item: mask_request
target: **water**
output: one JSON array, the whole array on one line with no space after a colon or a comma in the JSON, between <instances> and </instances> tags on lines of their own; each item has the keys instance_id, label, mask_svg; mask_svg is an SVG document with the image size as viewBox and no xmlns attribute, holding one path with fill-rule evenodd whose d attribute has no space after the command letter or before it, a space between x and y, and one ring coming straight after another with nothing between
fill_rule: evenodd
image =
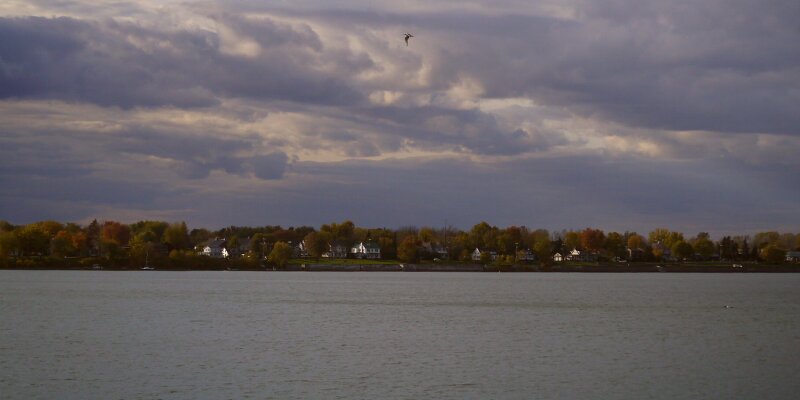
<instances>
[{"instance_id":1,"label":"water","mask_svg":"<svg viewBox=\"0 0 800 400\"><path fill-rule=\"evenodd\" d=\"M790 399L800 394L800 274L587 274L208 272L0 271L0 399L303 399L314 398L331 399L660 399L693 398Z\"/></svg>"}]
</instances>

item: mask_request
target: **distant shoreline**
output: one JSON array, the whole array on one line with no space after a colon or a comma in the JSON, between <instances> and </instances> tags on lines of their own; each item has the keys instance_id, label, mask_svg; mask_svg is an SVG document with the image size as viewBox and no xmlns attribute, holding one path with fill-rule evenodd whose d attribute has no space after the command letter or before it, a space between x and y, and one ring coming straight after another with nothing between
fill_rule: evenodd
<instances>
[{"instance_id":1,"label":"distant shoreline","mask_svg":"<svg viewBox=\"0 0 800 400\"><path fill-rule=\"evenodd\" d=\"M623 265L612 263L600 263L592 265L576 265L562 264L549 266L525 265L499 266L471 264L349 264L342 265L332 264L314 264L290 265L284 268L229 268L201 269L157 268L152 271L231 271L294 272L443 272L536 273L663 273L800 273L800 265L792 264L780 265L744 264L740 267L713 265L695 265L644 263L639 263ZM68 270L81 271L94 270L90 268L51 268L47 267L17 268L10 267L1 270L27 270L31 271L52 270ZM133 268L104 267L98 271L140 271Z\"/></svg>"}]
</instances>

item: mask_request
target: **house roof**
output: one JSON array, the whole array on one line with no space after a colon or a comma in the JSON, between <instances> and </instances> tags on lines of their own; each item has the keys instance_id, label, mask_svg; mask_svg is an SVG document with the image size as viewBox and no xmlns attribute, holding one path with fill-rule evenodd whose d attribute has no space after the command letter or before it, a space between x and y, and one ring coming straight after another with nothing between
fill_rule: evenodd
<instances>
[{"instance_id":1,"label":"house roof","mask_svg":"<svg viewBox=\"0 0 800 400\"><path fill-rule=\"evenodd\" d=\"M217 239L213 239L209 240L202 245L204 247L223 247L226 241L227 240L223 239L215 238Z\"/></svg>"}]
</instances>

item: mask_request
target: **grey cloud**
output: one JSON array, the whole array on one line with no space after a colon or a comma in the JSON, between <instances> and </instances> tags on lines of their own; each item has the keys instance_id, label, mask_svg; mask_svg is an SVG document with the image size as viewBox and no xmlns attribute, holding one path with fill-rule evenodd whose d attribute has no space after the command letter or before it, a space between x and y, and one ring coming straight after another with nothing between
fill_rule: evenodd
<instances>
[{"instance_id":1,"label":"grey cloud","mask_svg":"<svg viewBox=\"0 0 800 400\"><path fill-rule=\"evenodd\" d=\"M494 116L476 109L466 110L456 110L434 106L404 107L387 106L357 109L359 115L366 116L365 120L374 121L377 130L411 139L413 146L422 149L439 149L462 150L485 155L515 155L533 151L543 151L554 145L566 143L562 133L556 132L542 132L530 133L520 129L511 129L503 128Z\"/></svg>"},{"instance_id":2,"label":"grey cloud","mask_svg":"<svg viewBox=\"0 0 800 400\"><path fill-rule=\"evenodd\" d=\"M399 13L344 10L285 11L293 15L341 24L361 24L379 29L386 26L412 26L434 50L426 60L432 69L431 88L438 90L453 84L458 76L473 77L484 87L489 98L528 97L537 102L565 108L579 115L611 120L631 126L653 129L798 134L800 114L795 111L800 105L800 33L796 21L800 20L800 10L792 0L750 1L707 0L698 2L628 1L574 1L578 19L566 20L520 14L490 15L462 12Z\"/></svg>"},{"instance_id":3,"label":"grey cloud","mask_svg":"<svg viewBox=\"0 0 800 400\"><path fill-rule=\"evenodd\" d=\"M254 156L249 154L256 152L256 146L260 140L253 138L248 140L225 137L216 137L205 134L157 131L146 129L133 129L117 135L117 139L106 146L111 150L120 152L156 156L170 159L176 162L175 172L181 177L189 179L200 179L208 177L211 171L220 170L232 175L244 176L251 174L261 179L281 179L288 163L288 156L283 152L273 152Z\"/></svg>"},{"instance_id":4,"label":"grey cloud","mask_svg":"<svg viewBox=\"0 0 800 400\"><path fill-rule=\"evenodd\" d=\"M215 34L203 31L153 31L134 25L111 21L101 23L65 18L30 18L0 18L0 34L6 38L0 48L0 98L46 98L84 101L106 106L134 107L139 106L155 107L169 105L184 107L204 107L218 104L218 97L242 97L263 100L284 100L308 103L331 104L360 102L362 95L345 80L333 75L315 71L312 67L320 45L318 39L308 28L298 31L264 20L257 29L251 24L243 27L254 34L271 36L272 40L261 39L262 44L270 46L268 54L253 59L226 55L221 51L219 39ZM132 44L133 39L143 43L168 43L168 46L153 46L143 49ZM335 66L337 59L325 60ZM362 67L369 68L369 62Z\"/></svg>"},{"instance_id":5,"label":"grey cloud","mask_svg":"<svg viewBox=\"0 0 800 400\"><path fill-rule=\"evenodd\" d=\"M275 152L253 157L246 161L252 169L255 176L263 180L272 180L282 178L287 166L288 156L282 152Z\"/></svg>"},{"instance_id":6,"label":"grey cloud","mask_svg":"<svg viewBox=\"0 0 800 400\"><path fill-rule=\"evenodd\" d=\"M483 165L453 159L425 160L354 161L331 163L300 162L293 165L293 175L309 177L311 181L284 182L280 189L266 189L263 195L242 195L227 193L202 199L199 208L211 207L221 201L236 205L243 215L229 215L226 220L215 218L211 212L203 224L218 225L259 221L289 225L316 225L337 220L350 219L363 226L437 225L447 222L466 229L483 219L500 226L523 225L553 229L594 227L622 231L628 229L646 232L656 227L665 226L691 234L708 230L715 234L750 232L767 229L795 230L798 223L798 204L790 200L800 195L797 189L778 182L791 176L790 172L772 168L752 169L726 163L720 164L703 160L692 162L657 162L635 158L610 160L591 157L529 159ZM762 190L758 193L741 189L754 184Z\"/></svg>"}]
</instances>

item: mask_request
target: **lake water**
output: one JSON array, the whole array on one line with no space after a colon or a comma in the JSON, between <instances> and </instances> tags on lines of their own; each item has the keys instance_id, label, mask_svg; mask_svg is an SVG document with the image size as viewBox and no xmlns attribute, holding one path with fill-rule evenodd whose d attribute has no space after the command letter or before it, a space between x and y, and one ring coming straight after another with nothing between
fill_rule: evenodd
<instances>
[{"instance_id":1,"label":"lake water","mask_svg":"<svg viewBox=\"0 0 800 400\"><path fill-rule=\"evenodd\" d=\"M800 274L594 274L207 272L0 271L0 398L5 399L465 399L791 399L800 395Z\"/></svg>"}]
</instances>

